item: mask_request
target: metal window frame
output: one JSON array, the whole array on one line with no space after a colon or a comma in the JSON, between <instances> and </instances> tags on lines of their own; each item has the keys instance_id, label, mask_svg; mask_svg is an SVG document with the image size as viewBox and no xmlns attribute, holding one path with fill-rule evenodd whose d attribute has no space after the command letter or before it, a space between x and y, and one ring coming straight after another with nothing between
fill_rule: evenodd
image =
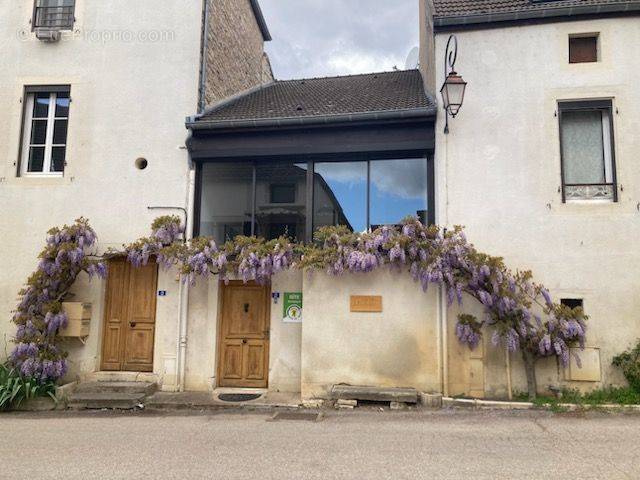
<instances>
[{"instance_id":1,"label":"metal window frame","mask_svg":"<svg viewBox=\"0 0 640 480\"><path fill-rule=\"evenodd\" d=\"M562 203L567 203L566 194L566 187L571 186L592 186L603 185L612 186L613 190L613 203L618 203L618 190L616 160L615 147L615 136L613 115L614 111L613 106L613 99L594 99L592 100L558 100L557 104L559 136L561 177L561 187ZM563 136L563 113L571 111L607 111L609 115L610 142L611 168L611 183L595 184L569 184L565 182L564 149L562 140ZM603 140L603 148L607 148L606 147Z\"/></svg>"},{"instance_id":2,"label":"metal window frame","mask_svg":"<svg viewBox=\"0 0 640 480\"><path fill-rule=\"evenodd\" d=\"M72 20L70 25L60 26L61 27L49 26L37 26L36 24L37 14L38 8L63 8L61 7L44 7L38 6L39 0L33 0L32 18L31 20L32 32L39 28L52 30L61 31L73 30L76 20L76 15L75 17L76 9L76 0L73 0L73 9Z\"/></svg>"},{"instance_id":3,"label":"metal window frame","mask_svg":"<svg viewBox=\"0 0 640 480\"><path fill-rule=\"evenodd\" d=\"M34 95L38 93L56 94L65 93L69 95L69 111L71 108L71 85L26 85L23 90L23 94L21 100L22 105L20 135L19 140L18 157L15 164L17 177L59 177L64 176L64 168L62 172L27 172L24 163L25 145L28 150L27 137L27 133L30 133L31 127L27 128L27 119L31 116L27 110L27 100L29 95ZM65 146L67 150L65 153L65 168L69 144L68 141L70 114L70 110L67 119L67 134ZM54 125L51 125L52 130Z\"/></svg>"}]
</instances>

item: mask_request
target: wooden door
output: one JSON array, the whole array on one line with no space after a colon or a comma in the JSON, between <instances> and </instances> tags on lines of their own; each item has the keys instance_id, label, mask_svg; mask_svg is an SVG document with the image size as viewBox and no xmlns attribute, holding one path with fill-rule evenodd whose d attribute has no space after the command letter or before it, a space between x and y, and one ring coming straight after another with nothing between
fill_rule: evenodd
<instances>
[{"instance_id":1,"label":"wooden door","mask_svg":"<svg viewBox=\"0 0 640 480\"><path fill-rule=\"evenodd\" d=\"M157 275L157 264L153 263L136 268L124 259L109 260L105 305L104 330L101 369L113 371L134 371L149 372L153 370L153 353L154 345Z\"/></svg>"},{"instance_id":2,"label":"wooden door","mask_svg":"<svg viewBox=\"0 0 640 480\"><path fill-rule=\"evenodd\" d=\"M252 283L246 285L241 282L231 282L227 285L222 284L222 298L220 310L221 319L218 340L218 386L226 387L266 388L268 383L268 369L270 314L270 290L268 286L263 286Z\"/></svg>"}]
</instances>

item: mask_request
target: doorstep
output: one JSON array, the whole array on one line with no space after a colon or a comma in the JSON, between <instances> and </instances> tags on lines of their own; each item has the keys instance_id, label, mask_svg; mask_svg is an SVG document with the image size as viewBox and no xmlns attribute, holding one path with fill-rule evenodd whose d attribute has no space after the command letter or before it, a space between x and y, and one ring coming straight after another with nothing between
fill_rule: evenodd
<instances>
[{"instance_id":1,"label":"doorstep","mask_svg":"<svg viewBox=\"0 0 640 480\"><path fill-rule=\"evenodd\" d=\"M276 408L297 409L301 403L300 393L272 392L261 389L220 388L207 392L157 392L146 399L145 404L145 409L156 410L187 409L223 409L227 408L264 409ZM228 402L217 399L220 394L250 394L253 393L262 395L258 399L238 402Z\"/></svg>"}]
</instances>

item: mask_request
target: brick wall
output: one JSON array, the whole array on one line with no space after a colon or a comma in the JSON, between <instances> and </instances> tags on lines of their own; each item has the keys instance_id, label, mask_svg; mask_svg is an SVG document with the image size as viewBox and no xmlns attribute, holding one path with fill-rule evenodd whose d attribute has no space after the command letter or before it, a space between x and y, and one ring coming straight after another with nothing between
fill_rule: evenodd
<instances>
[{"instance_id":1,"label":"brick wall","mask_svg":"<svg viewBox=\"0 0 640 480\"><path fill-rule=\"evenodd\" d=\"M252 10L249 0L208 0L210 9L208 33L205 98L206 105L210 105L225 98L262 83L272 80L273 76L268 60L264 51L264 44L261 32Z\"/></svg>"}]
</instances>

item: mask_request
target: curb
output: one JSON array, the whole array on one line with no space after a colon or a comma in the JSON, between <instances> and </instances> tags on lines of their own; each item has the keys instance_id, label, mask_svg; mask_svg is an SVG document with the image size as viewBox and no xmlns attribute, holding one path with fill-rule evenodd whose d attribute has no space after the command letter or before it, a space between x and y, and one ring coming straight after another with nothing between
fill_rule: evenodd
<instances>
[{"instance_id":1,"label":"curb","mask_svg":"<svg viewBox=\"0 0 640 480\"><path fill-rule=\"evenodd\" d=\"M548 404L537 405L531 402L493 401L474 399L461 399L446 397L443 400L443 407L458 407L482 409L522 410L529 410L559 408L569 411L586 410L625 411L636 412L640 412L640 405L606 404L597 405L589 404L574 404L568 403Z\"/></svg>"}]
</instances>

